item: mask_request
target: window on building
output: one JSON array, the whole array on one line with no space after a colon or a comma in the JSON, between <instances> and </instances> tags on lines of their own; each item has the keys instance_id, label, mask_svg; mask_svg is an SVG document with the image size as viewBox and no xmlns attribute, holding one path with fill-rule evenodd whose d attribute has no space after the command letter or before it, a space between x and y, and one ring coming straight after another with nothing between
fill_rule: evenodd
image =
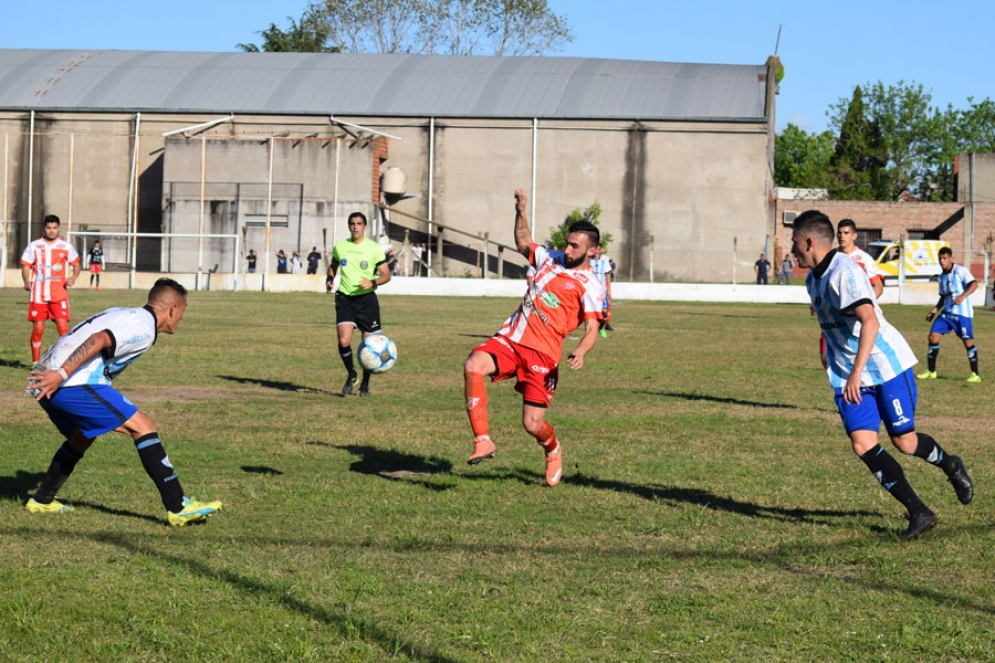
<instances>
[{"instance_id":1,"label":"window on building","mask_svg":"<svg viewBox=\"0 0 995 663\"><path fill-rule=\"evenodd\" d=\"M877 241L882 239L882 233L881 229L858 229L855 242L857 246L866 251L870 242Z\"/></svg>"}]
</instances>

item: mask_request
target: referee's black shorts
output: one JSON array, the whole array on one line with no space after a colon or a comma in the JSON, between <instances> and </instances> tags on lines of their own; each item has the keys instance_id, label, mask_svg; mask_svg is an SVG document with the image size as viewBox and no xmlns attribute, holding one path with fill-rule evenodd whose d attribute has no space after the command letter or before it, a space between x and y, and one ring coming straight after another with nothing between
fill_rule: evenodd
<instances>
[{"instance_id":1,"label":"referee's black shorts","mask_svg":"<svg viewBox=\"0 0 995 663\"><path fill-rule=\"evenodd\" d=\"M361 332L371 334L381 331L379 305L375 291L354 296L349 296L337 291L335 297L336 317L337 325L351 324L358 328Z\"/></svg>"}]
</instances>

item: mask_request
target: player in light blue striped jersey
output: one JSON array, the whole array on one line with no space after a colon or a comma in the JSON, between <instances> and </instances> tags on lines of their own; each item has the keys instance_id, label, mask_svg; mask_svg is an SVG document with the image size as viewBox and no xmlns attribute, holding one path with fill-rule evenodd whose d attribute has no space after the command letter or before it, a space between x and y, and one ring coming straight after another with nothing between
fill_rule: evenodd
<instances>
[{"instance_id":1,"label":"player in light blue striped jersey","mask_svg":"<svg viewBox=\"0 0 995 663\"><path fill-rule=\"evenodd\" d=\"M939 299L936 305L925 318L932 323L928 339L927 370L916 377L920 379L937 379L936 362L940 347L941 336L953 332L963 341L969 360L971 374L966 381L974 383L982 381L978 371L978 362L973 330L973 309L970 297L979 286L970 271L953 261L953 250L947 246L938 251L942 271L939 277Z\"/></svg>"},{"instance_id":2,"label":"player in light blue striped jersey","mask_svg":"<svg viewBox=\"0 0 995 663\"><path fill-rule=\"evenodd\" d=\"M801 267L811 269L806 282L813 310L825 335L827 347L827 372L840 416L855 453L866 465L881 485L907 509L910 522L901 539L913 539L931 530L938 518L920 499L906 478L901 466L877 441L882 420L894 445L903 453L916 456L944 470L963 505L973 500L973 485L960 458L947 454L930 435L917 431L915 426L916 384L912 372L916 357L901 334L885 320L866 272L853 260L833 248L834 229L827 216L814 209L797 216L793 228L792 251Z\"/></svg>"}]
</instances>

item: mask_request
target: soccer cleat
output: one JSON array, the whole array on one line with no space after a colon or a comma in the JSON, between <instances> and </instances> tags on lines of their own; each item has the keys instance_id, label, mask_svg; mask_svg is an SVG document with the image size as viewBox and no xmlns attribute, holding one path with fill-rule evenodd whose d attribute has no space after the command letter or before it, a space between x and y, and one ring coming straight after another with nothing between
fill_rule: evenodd
<instances>
[{"instance_id":1,"label":"soccer cleat","mask_svg":"<svg viewBox=\"0 0 995 663\"><path fill-rule=\"evenodd\" d=\"M931 371L927 370L917 375L917 379L924 380L933 379L937 379L937 371Z\"/></svg>"},{"instance_id":2,"label":"soccer cleat","mask_svg":"<svg viewBox=\"0 0 995 663\"><path fill-rule=\"evenodd\" d=\"M62 503L57 500L53 500L50 504L45 504L38 502L32 497L27 502L25 507L28 512L38 514L44 514L65 513L73 510L74 507Z\"/></svg>"},{"instance_id":3,"label":"soccer cleat","mask_svg":"<svg viewBox=\"0 0 995 663\"><path fill-rule=\"evenodd\" d=\"M971 376L969 376L966 380L967 382L974 383L978 383L982 382L982 378L976 373L972 372Z\"/></svg>"},{"instance_id":4,"label":"soccer cleat","mask_svg":"<svg viewBox=\"0 0 995 663\"><path fill-rule=\"evenodd\" d=\"M956 456L950 456L950 460L954 465L954 470L947 473L948 478L954 489L959 500L962 504L969 504L972 500L974 495L973 484L966 471L964 464L960 457Z\"/></svg>"},{"instance_id":5,"label":"soccer cleat","mask_svg":"<svg viewBox=\"0 0 995 663\"><path fill-rule=\"evenodd\" d=\"M604 328L600 328L598 334L603 338L607 338L608 335L606 330Z\"/></svg>"},{"instance_id":6,"label":"soccer cleat","mask_svg":"<svg viewBox=\"0 0 995 663\"><path fill-rule=\"evenodd\" d=\"M167 518L170 525L176 527L181 527L191 522L204 520L209 516L222 508L222 502L218 501L206 502L197 501L193 498L183 497L183 509L177 513L167 511Z\"/></svg>"},{"instance_id":7,"label":"soccer cleat","mask_svg":"<svg viewBox=\"0 0 995 663\"><path fill-rule=\"evenodd\" d=\"M353 387L358 381L358 374L354 374L347 377L347 379L344 384L342 388L341 393L343 396L347 396L353 394Z\"/></svg>"},{"instance_id":8,"label":"soccer cleat","mask_svg":"<svg viewBox=\"0 0 995 663\"><path fill-rule=\"evenodd\" d=\"M927 510L910 515L910 522L907 529L900 537L901 540L906 541L912 540L930 531L937 524L938 520L937 516L931 510Z\"/></svg>"},{"instance_id":9,"label":"soccer cleat","mask_svg":"<svg viewBox=\"0 0 995 663\"><path fill-rule=\"evenodd\" d=\"M359 392L359 397L369 397L370 395L369 388L365 386L361 386Z\"/></svg>"},{"instance_id":10,"label":"soccer cleat","mask_svg":"<svg viewBox=\"0 0 995 663\"><path fill-rule=\"evenodd\" d=\"M467 461L468 465L475 465L488 458L493 458L496 454L496 447L489 437L485 436L481 436L474 439L474 451Z\"/></svg>"},{"instance_id":11,"label":"soccer cleat","mask_svg":"<svg viewBox=\"0 0 995 663\"><path fill-rule=\"evenodd\" d=\"M558 484L562 476L562 458L560 445L558 444L555 450L551 452L546 452L545 457L546 466L545 475L546 483L550 486L554 486Z\"/></svg>"}]
</instances>

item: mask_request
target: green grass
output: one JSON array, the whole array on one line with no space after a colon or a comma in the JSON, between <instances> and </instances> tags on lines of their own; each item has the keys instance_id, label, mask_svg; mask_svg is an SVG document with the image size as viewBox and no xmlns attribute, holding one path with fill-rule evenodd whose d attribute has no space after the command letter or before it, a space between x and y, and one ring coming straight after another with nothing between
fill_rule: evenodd
<instances>
[{"instance_id":1,"label":"green grass","mask_svg":"<svg viewBox=\"0 0 995 663\"><path fill-rule=\"evenodd\" d=\"M335 348L333 302L323 294L195 293L177 336L165 336L115 384L153 418L188 494L226 504L205 526L172 529L127 437L111 434L97 441L59 496L77 509L59 516L31 516L22 507L60 443L59 435L23 390L29 359L25 292L0 290L0 496L0 661L432 661L992 661L995 600L991 479L995 469L989 412L995 375L986 363L995 342L991 312L980 310L976 322L984 384L967 385L968 363L958 339L944 338L938 380L920 385L919 428L965 459L978 488L974 504L961 507L941 471L910 457L899 459L920 495L942 518L936 530L918 542L899 543L903 512L851 453L818 362L816 326L805 306L716 305L618 302L612 320L618 332L600 341L579 373L565 367L548 418L564 445L564 481L552 490L542 483L542 453L520 425L520 399L509 381L489 386L491 430L500 454L475 468L464 463L473 445L463 405L461 363L471 348L496 329L517 303L508 299L381 297L384 325L401 350L398 366L373 382L371 399L337 396L345 375ZM74 320L112 305L141 305L142 292L73 292ZM924 309L890 306L885 311L922 357L928 329Z\"/></svg>"}]
</instances>

